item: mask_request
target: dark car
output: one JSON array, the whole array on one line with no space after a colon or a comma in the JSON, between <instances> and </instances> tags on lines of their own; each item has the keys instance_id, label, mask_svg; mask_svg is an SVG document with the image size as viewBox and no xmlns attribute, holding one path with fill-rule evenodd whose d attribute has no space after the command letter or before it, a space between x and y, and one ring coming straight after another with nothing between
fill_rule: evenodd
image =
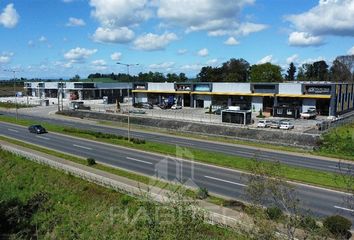
<instances>
[{"instance_id":1,"label":"dark car","mask_svg":"<svg viewBox=\"0 0 354 240\"><path fill-rule=\"evenodd\" d=\"M30 133L34 133L38 134L47 133L46 129L40 125L33 125L28 128L28 129Z\"/></svg>"}]
</instances>

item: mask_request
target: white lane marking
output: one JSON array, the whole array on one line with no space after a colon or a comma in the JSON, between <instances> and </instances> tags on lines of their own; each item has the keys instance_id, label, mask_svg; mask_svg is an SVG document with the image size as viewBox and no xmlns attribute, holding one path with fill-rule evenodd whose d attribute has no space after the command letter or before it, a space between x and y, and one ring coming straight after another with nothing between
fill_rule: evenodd
<instances>
[{"instance_id":1,"label":"white lane marking","mask_svg":"<svg viewBox=\"0 0 354 240\"><path fill-rule=\"evenodd\" d=\"M173 145L174 144L180 144L187 145L185 144L193 146L195 144L189 143L178 141L171 141Z\"/></svg>"},{"instance_id":2,"label":"white lane marking","mask_svg":"<svg viewBox=\"0 0 354 240\"><path fill-rule=\"evenodd\" d=\"M332 166L328 166L329 168L333 168L334 169L347 171L352 170L346 167ZM354 166L353 169L354 171Z\"/></svg>"},{"instance_id":3,"label":"white lane marking","mask_svg":"<svg viewBox=\"0 0 354 240\"><path fill-rule=\"evenodd\" d=\"M344 210L345 211L354 212L354 209L350 209L342 207L336 206L334 206L334 208Z\"/></svg>"},{"instance_id":4,"label":"white lane marking","mask_svg":"<svg viewBox=\"0 0 354 240\"><path fill-rule=\"evenodd\" d=\"M126 159L139 162L147 164L152 165L153 163L141 160L129 157L126 157Z\"/></svg>"},{"instance_id":5,"label":"white lane marking","mask_svg":"<svg viewBox=\"0 0 354 240\"><path fill-rule=\"evenodd\" d=\"M20 131L12 129L8 129L8 131L15 132L19 133L18 132Z\"/></svg>"},{"instance_id":6,"label":"white lane marking","mask_svg":"<svg viewBox=\"0 0 354 240\"><path fill-rule=\"evenodd\" d=\"M92 150L92 148L87 147L79 145L73 144L73 146L84 149L88 150Z\"/></svg>"},{"instance_id":7,"label":"white lane marking","mask_svg":"<svg viewBox=\"0 0 354 240\"><path fill-rule=\"evenodd\" d=\"M35 137L40 138L46 140L50 140L50 138L45 137L41 136L37 136Z\"/></svg>"},{"instance_id":8,"label":"white lane marking","mask_svg":"<svg viewBox=\"0 0 354 240\"><path fill-rule=\"evenodd\" d=\"M247 185L243 184L230 181L222 179L209 176L203 176L206 178L219 181L232 184L244 187L248 186Z\"/></svg>"}]
</instances>

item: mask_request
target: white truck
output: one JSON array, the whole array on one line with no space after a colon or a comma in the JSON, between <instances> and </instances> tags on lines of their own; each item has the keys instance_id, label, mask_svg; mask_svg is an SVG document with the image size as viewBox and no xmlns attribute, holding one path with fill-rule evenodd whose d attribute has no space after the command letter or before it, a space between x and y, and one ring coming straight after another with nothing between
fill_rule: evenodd
<instances>
[{"instance_id":1,"label":"white truck","mask_svg":"<svg viewBox=\"0 0 354 240\"><path fill-rule=\"evenodd\" d=\"M317 115L317 113L316 108L310 108L305 112L300 113L301 118L306 119L315 119Z\"/></svg>"}]
</instances>

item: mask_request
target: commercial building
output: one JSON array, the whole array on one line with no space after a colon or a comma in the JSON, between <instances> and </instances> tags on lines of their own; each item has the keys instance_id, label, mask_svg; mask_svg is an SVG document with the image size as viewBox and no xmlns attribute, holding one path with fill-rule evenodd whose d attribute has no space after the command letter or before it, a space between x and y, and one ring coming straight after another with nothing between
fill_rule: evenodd
<instances>
[{"instance_id":1,"label":"commercial building","mask_svg":"<svg viewBox=\"0 0 354 240\"><path fill-rule=\"evenodd\" d=\"M130 97L131 95L132 83L110 83L88 82L69 82L64 81L60 82L25 82L24 85L25 90L28 96L38 97L43 99L48 98L57 98L58 94L62 93L63 98L70 100L83 100L106 99L108 103L113 103L117 100L122 102L125 97Z\"/></svg>"},{"instance_id":2,"label":"commercial building","mask_svg":"<svg viewBox=\"0 0 354 240\"><path fill-rule=\"evenodd\" d=\"M326 116L336 116L354 110L354 83L309 82L264 83L192 83L188 82L182 83L152 83L134 83L132 92L133 94L133 103L144 102L149 102L153 104L160 104L169 101L173 98L175 103L185 107L198 108L207 108L211 106L239 106L241 110L251 110L256 113L262 110L265 114L283 117L299 117L300 112L304 112L311 108L316 108L318 114Z\"/></svg>"}]
</instances>

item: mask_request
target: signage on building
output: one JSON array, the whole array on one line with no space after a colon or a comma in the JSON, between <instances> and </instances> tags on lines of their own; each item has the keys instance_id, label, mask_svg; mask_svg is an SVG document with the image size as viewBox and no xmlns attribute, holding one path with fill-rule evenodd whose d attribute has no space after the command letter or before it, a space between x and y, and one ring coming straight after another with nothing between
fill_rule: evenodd
<instances>
[{"instance_id":1,"label":"signage on building","mask_svg":"<svg viewBox=\"0 0 354 240\"><path fill-rule=\"evenodd\" d=\"M331 90L331 87L329 86L306 86L306 93L309 94L330 94Z\"/></svg>"},{"instance_id":2,"label":"signage on building","mask_svg":"<svg viewBox=\"0 0 354 240\"><path fill-rule=\"evenodd\" d=\"M136 84L135 86L135 90L146 90L146 85L144 84Z\"/></svg>"},{"instance_id":3,"label":"signage on building","mask_svg":"<svg viewBox=\"0 0 354 240\"><path fill-rule=\"evenodd\" d=\"M191 91L191 84L176 84L175 88L177 92L178 91Z\"/></svg>"},{"instance_id":4,"label":"signage on building","mask_svg":"<svg viewBox=\"0 0 354 240\"><path fill-rule=\"evenodd\" d=\"M211 90L211 86L208 84L197 84L196 86L195 84L194 91L205 92L210 92Z\"/></svg>"}]
</instances>

